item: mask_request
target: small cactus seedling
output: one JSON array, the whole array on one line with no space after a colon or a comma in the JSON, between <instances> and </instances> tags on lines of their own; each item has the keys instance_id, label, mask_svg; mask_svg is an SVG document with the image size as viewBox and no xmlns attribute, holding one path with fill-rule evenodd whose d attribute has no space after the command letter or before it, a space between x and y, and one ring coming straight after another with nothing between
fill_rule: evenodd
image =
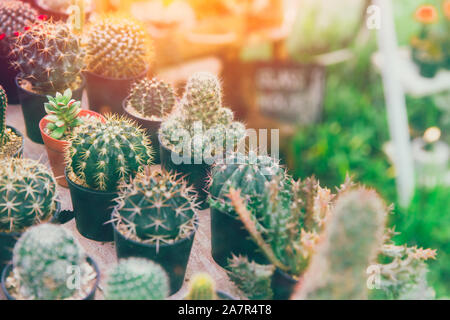
<instances>
[{"instance_id":1,"label":"small cactus seedling","mask_svg":"<svg viewBox=\"0 0 450 320\"><path fill-rule=\"evenodd\" d=\"M118 188L119 184L127 182L151 162L152 149L150 145L150 141L142 129L139 128L131 121L121 117L107 116L105 122L86 123L78 127L70 139L70 145L66 152L66 158L69 170L69 177L74 182L80 185L96 190L115 192Z\"/></svg>"},{"instance_id":2,"label":"small cactus seedling","mask_svg":"<svg viewBox=\"0 0 450 320\"><path fill-rule=\"evenodd\" d=\"M15 156L21 147L22 143L22 138L16 134L11 129L6 126L6 113L8 102L7 96L5 91L0 84L0 159L7 157Z\"/></svg>"},{"instance_id":3,"label":"small cactus seedling","mask_svg":"<svg viewBox=\"0 0 450 320\"><path fill-rule=\"evenodd\" d=\"M69 285L70 268L79 268L82 280L85 273L83 266L86 262L86 256L82 248L74 236L67 230L61 226L49 224L43 224L28 229L19 239L14 248L13 255L13 261L14 273L18 278L20 295L26 299L37 300L57 300L69 298L73 296L78 288L75 284Z\"/></svg>"},{"instance_id":4,"label":"small cactus seedling","mask_svg":"<svg viewBox=\"0 0 450 320\"><path fill-rule=\"evenodd\" d=\"M138 174L131 184L123 186L119 192L118 203L114 214L119 231L123 232L126 237L147 243L156 243L158 249L159 242L164 242L169 243L191 235L195 227L197 212L196 196L191 187L188 187L186 182L167 172L160 172L154 171L151 173L146 172Z\"/></svg>"},{"instance_id":5,"label":"small cactus seedling","mask_svg":"<svg viewBox=\"0 0 450 320\"><path fill-rule=\"evenodd\" d=\"M152 261L141 258L130 258L125 260L120 260L118 264L108 273L108 279L106 284L105 297L108 300L165 300L169 295L169 281L166 273L162 267Z\"/></svg>"},{"instance_id":6,"label":"small cactus seedling","mask_svg":"<svg viewBox=\"0 0 450 320\"><path fill-rule=\"evenodd\" d=\"M160 120L171 112L176 102L176 97L173 89L171 85L155 78L151 79L144 78L134 84L128 97L127 106L130 111L132 111L142 117L153 120Z\"/></svg>"},{"instance_id":7,"label":"small cactus seedling","mask_svg":"<svg viewBox=\"0 0 450 320\"><path fill-rule=\"evenodd\" d=\"M93 23L88 33L87 48L87 69L91 72L101 76L117 79L127 79L135 77L143 73L148 67L151 56L151 44L146 34L144 27L138 22L132 19L115 16L107 16Z\"/></svg>"},{"instance_id":8,"label":"small cactus seedling","mask_svg":"<svg viewBox=\"0 0 450 320\"><path fill-rule=\"evenodd\" d=\"M215 287L215 282L209 274L201 273L194 276L191 281L189 291L186 300L215 300L217 299Z\"/></svg>"},{"instance_id":9,"label":"small cactus seedling","mask_svg":"<svg viewBox=\"0 0 450 320\"><path fill-rule=\"evenodd\" d=\"M49 220L56 209L56 194L55 181L53 176L45 166L34 160L28 159L23 159L7 158L0 161L0 231L5 232L21 232L25 229L35 224Z\"/></svg>"}]
</instances>

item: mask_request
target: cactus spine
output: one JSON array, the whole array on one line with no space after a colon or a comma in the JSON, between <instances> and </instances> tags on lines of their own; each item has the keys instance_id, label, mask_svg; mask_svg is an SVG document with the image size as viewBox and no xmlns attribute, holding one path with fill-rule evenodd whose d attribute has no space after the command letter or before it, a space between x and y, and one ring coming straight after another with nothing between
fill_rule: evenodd
<instances>
[{"instance_id":1,"label":"cactus spine","mask_svg":"<svg viewBox=\"0 0 450 320\"><path fill-rule=\"evenodd\" d=\"M217 300L215 289L215 283L209 274L202 273L194 276L192 280L191 280L189 292L185 300Z\"/></svg>"},{"instance_id":2,"label":"cactus spine","mask_svg":"<svg viewBox=\"0 0 450 320\"><path fill-rule=\"evenodd\" d=\"M128 258L130 259L120 261L108 274L108 278L104 297L108 300L163 300L169 296L169 281L166 273L161 266L152 261L140 258Z\"/></svg>"}]
</instances>

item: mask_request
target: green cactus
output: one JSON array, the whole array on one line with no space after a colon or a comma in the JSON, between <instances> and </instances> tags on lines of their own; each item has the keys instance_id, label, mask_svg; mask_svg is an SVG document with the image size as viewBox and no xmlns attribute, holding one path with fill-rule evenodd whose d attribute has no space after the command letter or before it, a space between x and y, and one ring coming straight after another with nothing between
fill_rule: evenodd
<instances>
[{"instance_id":1,"label":"green cactus","mask_svg":"<svg viewBox=\"0 0 450 320\"><path fill-rule=\"evenodd\" d=\"M162 267L152 261L140 258L131 258L124 260L120 260L118 264L109 271L105 291L105 298L108 300L165 300L169 295L169 281L166 273Z\"/></svg>"},{"instance_id":2,"label":"green cactus","mask_svg":"<svg viewBox=\"0 0 450 320\"><path fill-rule=\"evenodd\" d=\"M87 69L91 72L106 77L118 79L132 78L143 73L148 67L150 62L152 46L146 34L145 29L139 22L129 18L124 18L112 15L113 16L107 16L94 22L88 33L87 46Z\"/></svg>"},{"instance_id":3,"label":"green cactus","mask_svg":"<svg viewBox=\"0 0 450 320\"><path fill-rule=\"evenodd\" d=\"M128 97L127 106L128 110L142 117L149 119L160 120L167 115L170 114L176 102L176 98L175 93L171 85L155 78L151 79L144 78L134 84Z\"/></svg>"},{"instance_id":4,"label":"green cactus","mask_svg":"<svg viewBox=\"0 0 450 320\"><path fill-rule=\"evenodd\" d=\"M79 267L81 278L85 272L82 266L86 261L86 256L82 248L74 236L67 230L61 226L49 224L43 224L28 229L19 239L14 248L13 255L13 262L14 272L17 276L19 280L19 292L21 296L27 299L38 300L57 300L69 298L75 294L77 289L75 285L68 285L70 273L68 273L69 268L74 267Z\"/></svg>"},{"instance_id":5,"label":"green cactus","mask_svg":"<svg viewBox=\"0 0 450 320\"><path fill-rule=\"evenodd\" d=\"M6 93L2 86L0 84L0 137L0 148L2 148L10 139L9 135L7 131L6 122L6 113L8 102Z\"/></svg>"},{"instance_id":6,"label":"green cactus","mask_svg":"<svg viewBox=\"0 0 450 320\"><path fill-rule=\"evenodd\" d=\"M0 231L5 232L21 232L25 229L35 224L49 220L56 209L56 193L55 180L52 174L45 166L34 160L28 159L7 158L0 160L0 201Z\"/></svg>"},{"instance_id":7,"label":"green cactus","mask_svg":"<svg viewBox=\"0 0 450 320\"><path fill-rule=\"evenodd\" d=\"M62 94L57 92L55 97L47 96L49 102L44 104L45 109L48 115L44 118L49 121L46 127L50 136L55 139L61 139L74 128L84 123L78 116L81 111L81 102L72 99L72 92L69 88Z\"/></svg>"},{"instance_id":8,"label":"green cactus","mask_svg":"<svg viewBox=\"0 0 450 320\"><path fill-rule=\"evenodd\" d=\"M192 234L197 220L197 206L196 202L197 198L192 188L187 186L186 182L167 172L160 172L154 171L151 173L146 172L137 175L135 179L128 185L122 187L117 198L118 205L115 210L114 215L119 230L123 232L125 236L140 241L148 243L157 243L157 249L160 242L171 242Z\"/></svg>"},{"instance_id":9,"label":"green cactus","mask_svg":"<svg viewBox=\"0 0 450 320\"><path fill-rule=\"evenodd\" d=\"M53 95L57 92L62 92L68 88L77 89L81 83L81 72L84 66L84 53L81 43L80 38L72 32L70 26L61 22L56 23L43 21L32 26L17 37L13 51L16 58L15 65L19 71L20 78L29 82L32 90L40 94L48 94Z\"/></svg>"},{"instance_id":10,"label":"green cactus","mask_svg":"<svg viewBox=\"0 0 450 320\"><path fill-rule=\"evenodd\" d=\"M366 270L376 258L383 244L385 223L388 210L384 202L374 191L362 188L350 190L339 196L334 206L333 211L323 235L323 239L317 249L317 253L313 257L308 269L294 296L297 299L366 299L368 290Z\"/></svg>"},{"instance_id":11,"label":"green cactus","mask_svg":"<svg viewBox=\"0 0 450 320\"><path fill-rule=\"evenodd\" d=\"M105 122L86 123L78 127L76 131L70 138L70 145L66 151L66 159L69 170L69 177L74 182L80 185L96 190L112 192L116 191L122 182L127 182L146 166L150 164L152 156L152 150L149 139L144 132L131 121L123 117L107 116Z\"/></svg>"},{"instance_id":12,"label":"green cactus","mask_svg":"<svg viewBox=\"0 0 450 320\"><path fill-rule=\"evenodd\" d=\"M215 300L217 299L215 287L215 283L209 274L201 273L194 276L191 281L189 291L186 300Z\"/></svg>"}]
</instances>

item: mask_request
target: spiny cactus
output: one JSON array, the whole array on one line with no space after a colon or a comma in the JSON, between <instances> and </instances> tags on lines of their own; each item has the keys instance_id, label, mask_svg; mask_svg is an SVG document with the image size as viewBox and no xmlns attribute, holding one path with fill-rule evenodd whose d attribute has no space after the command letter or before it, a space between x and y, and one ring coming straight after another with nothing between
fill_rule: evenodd
<instances>
[{"instance_id":1,"label":"spiny cactus","mask_svg":"<svg viewBox=\"0 0 450 320\"><path fill-rule=\"evenodd\" d=\"M18 275L19 282L20 294L27 299L40 300L55 300L64 299L72 297L77 289L76 286L68 286L70 273L68 273L69 268L74 267L79 267L82 279L85 271L83 265L86 261L86 256L82 248L74 236L67 230L61 226L49 224L43 224L29 229L20 237L14 248L13 255L13 260L14 272Z\"/></svg>"},{"instance_id":2,"label":"spiny cactus","mask_svg":"<svg viewBox=\"0 0 450 320\"><path fill-rule=\"evenodd\" d=\"M201 273L194 276L191 281L189 291L186 300L217 300L214 281L209 274Z\"/></svg>"},{"instance_id":3,"label":"spiny cactus","mask_svg":"<svg viewBox=\"0 0 450 320\"><path fill-rule=\"evenodd\" d=\"M6 113L8 102L6 93L2 86L0 84L0 147L3 147L10 139L6 126Z\"/></svg>"},{"instance_id":4,"label":"spiny cactus","mask_svg":"<svg viewBox=\"0 0 450 320\"><path fill-rule=\"evenodd\" d=\"M47 96L49 102L44 104L45 109L48 115L44 118L49 121L46 127L51 137L58 140L77 126L83 124L83 120L77 116L81 111L81 102L72 99L72 91L68 89L62 94L57 92L55 97Z\"/></svg>"},{"instance_id":5,"label":"spiny cactus","mask_svg":"<svg viewBox=\"0 0 450 320\"><path fill-rule=\"evenodd\" d=\"M54 178L50 171L45 166L34 160L28 159L7 158L0 160L0 200L0 230L4 232L21 232L28 227L49 220L56 209L56 191Z\"/></svg>"},{"instance_id":6,"label":"spiny cactus","mask_svg":"<svg viewBox=\"0 0 450 320\"><path fill-rule=\"evenodd\" d=\"M48 94L53 95L57 92L62 92L68 88L77 89L81 83L81 72L84 66L84 52L80 42L80 38L71 31L69 25L61 22L56 23L45 21L34 25L17 37L13 51L16 58L15 65L19 71L20 78L27 81L31 84L32 90L40 94Z\"/></svg>"},{"instance_id":7,"label":"spiny cactus","mask_svg":"<svg viewBox=\"0 0 450 320\"><path fill-rule=\"evenodd\" d=\"M170 113L175 105L176 97L173 89L171 85L155 78L151 79L144 78L133 85L127 103L128 109L136 113L140 116L149 119L159 120Z\"/></svg>"},{"instance_id":8,"label":"spiny cactus","mask_svg":"<svg viewBox=\"0 0 450 320\"><path fill-rule=\"evenodd\" d=\"M150 141L143 130L136 126L135 123L122 117L112 116L107 116L105 122L86 123L78 127L76 131L70 138L70 146L66 151L66 159L69 170L69 177L74 182L89 188L96 190L112 192L116 191L120 183L127 182L146 166L150 164L152 156L152 149L150 145Z\"/></svg>"},{"instance_id":9,"label":"spiny cactus","mask_svg":"<svg viewBox=\"0 0 450 320\"><path fill-rule=\"evenodd\" d=\"M386 221L387 207L381 198L373 191L361 188L345 192L337 199L331 216L324 231L323 238L314 256L308 269L299 285L299 289L293 296L297 299L367 299L367 282L366 269L376 258L383 243L384 239L383 235Z\"/></svg>"},{"instance_id":10,"label":"spiny cactus","mask_svg":"<svg viewBox=\"0 0 450 320\"><path fill-rule=\"evenodd\" d=\"M167 172L160 172L154 171L151 173L147 172L139 174L136 177L130 184L122 187L117 200L118 204L114 214L118 224L118 229L124 232L125 236L135 238L140 241L151 243L156 243L158 248L159 242L171 242L190 235L195 227L197 206L196 201L197 198L192 188L187 186L186 182Z\"/></svg>"},{"instance_id":11,"label":"spiny cactus","mask_svg":"<svg viewBox=\"0 0 450 320\"><path fill-rule=\"evenodd\" d=\"M120 261L108 274L108 279L106 284L105 297L108 300L163 300L169 296L169 281L166 273L162 267L152 261L140 258L128 258L130 259Z\"/></svg>"},{"instance_id":12,"label":"spiny cactus","mask_svg":"<svg viewBox=\"0 0 450 320\"><path fill-rule=\"evenodd\" d=\"M0 54L5 55L9 54L11 46L16 35L24 31L26 27L30 26L38 19L38 14L36 10L32 8L29 4L22 1L10 0L0 1Z\"/></svg>"},{"instance_id":13,"label":"spiny cactus","mask_svg":"<svg viewBox=\"0 0 450 320\"><path fill-rule=\"evenodd\" d=\"M131 78L141 74L147 69L150 61L152 47L144 28L140 23L131 19L114 16L107 16L93 23L88 33L87 48L87 69L91 72L106 77L118 79Z\"/></svg>"}]
</instances>

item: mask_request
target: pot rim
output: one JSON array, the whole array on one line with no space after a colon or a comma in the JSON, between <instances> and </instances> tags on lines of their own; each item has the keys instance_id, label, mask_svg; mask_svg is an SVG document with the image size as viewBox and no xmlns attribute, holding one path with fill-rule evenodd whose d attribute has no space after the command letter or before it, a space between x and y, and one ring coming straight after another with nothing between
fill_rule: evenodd
<instances>
[{"instance_id":1,"label":"pot rim","mask_svg":"<svg viewBox=\"0 0 450 320\"><path fill-rule=\"evenodd\" d=\"M296 280L294 277L282 270L277 267L276 266L274 273L274 274L277 273L282 277L289 281L291 283L296 283L300 280Z\"/></svg>"},{"instance_id":2,"label":"pot rim","mask_svg":"<svg viewBox=\"0 0 450 320\"><path fill-rule=\"evenodd\" d=\"M124 78L115 78L107 77L100 75L88 70L84 70L83 73L94 76L95 77L106 80L125 81L134 80L139 78L144 77L149 73L150 68L150 64L148 62L144 71L132 77Z\"/></svg>"},{"instance_id":3,"label":"pot rim","mask_svg":"<svg viewBox=\"0 0 450 320\"><path fill-rule=\"evenodd\" d=\"M73 186L75 188L80 190L84 192L92 193L92 194L108 196L112 196L117 194L118 190L110 192L108 191L96 190L79 185L74 182L69 178L68 173L68 168L67 165L64 171L65 173L65 177L67 181L69 186Z\"/></svg>"},{"instance_id":4,"label":"pot rim","mask_svg":"<svg viewBox=\"0 0 450 320\"><path fill-rule=\"evenodd\" d=\"M94 284L92 288L88 294L82 299L80 300L84 300L88 297L95 294L97 287L98 287L101 275L99 267L95 260L88 255L86 255L86 262L91 265L94 269L96 273L96 279ZM7 300L17 300L9 294L8 290L6 289L5 282L7 274L12 271L13 267L13 263L8 263L4 268L1 274L1 288Z\"/></svg>"},{"instance_id":5,"label":"pot rim","mask_svg":"<svg viewBox=\"0 0 450 320\"><path fill-rule=\"evenodd\" d=\"M15 81L16 86L18 89L23 91L32 96L45 97L49 94L39 94L28 90L24 88L19 84L19 80L22 80L21 76L21 72L16 75L14 82ZM83 74L84 73L80 73L80 77L82 81L80 85L77 89L71 91L74 92L80 91L82 92L86 86L87 81L86 78Z\"/></svg>"},{"instance_id":6,"label":"pot rim","mask_svg":"<svg viewBox=\"0 0 450 320\"><path fill-rule=\"evenodd\" d=\"M162 119L158 120L152 120L133 114L131 114L128 110L127 105L128 99L129 101L129 96L127 96L122 102L122 107L127 116L128 116L134 120L139 120L143 122L147 122L153 124L160 124L162 123Z\"/></svg>"}]
</instances>

